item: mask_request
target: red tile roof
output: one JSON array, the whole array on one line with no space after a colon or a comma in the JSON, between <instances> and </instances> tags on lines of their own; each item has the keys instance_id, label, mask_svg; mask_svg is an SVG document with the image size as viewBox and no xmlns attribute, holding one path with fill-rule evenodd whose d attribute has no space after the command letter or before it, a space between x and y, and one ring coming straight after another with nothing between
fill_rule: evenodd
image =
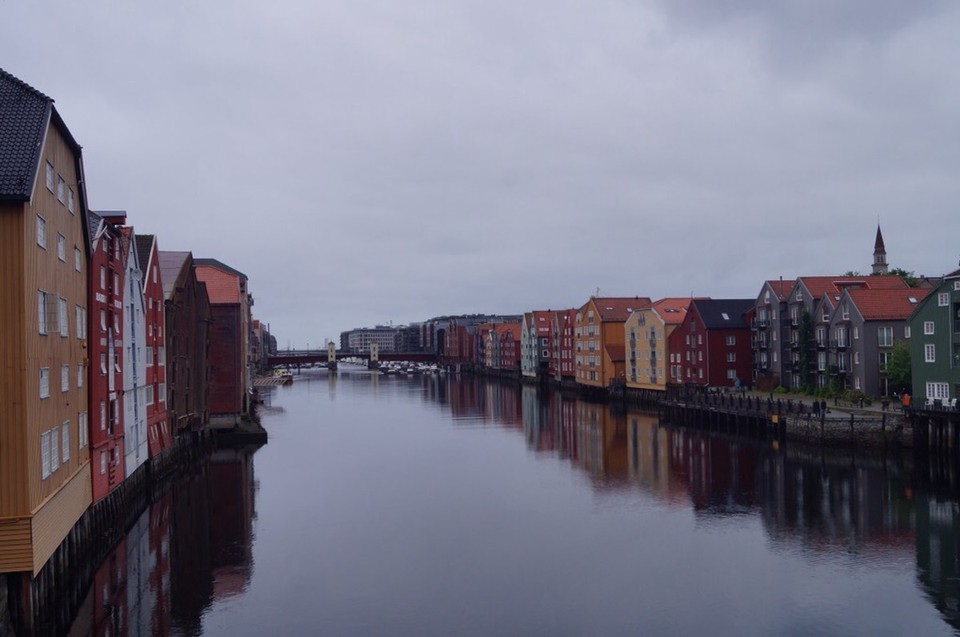
<instances>
[{"instance_id":1,"label":"red tile roof","mask_svg":"<svg viewBox=\"0 0 960 637\"><path fill-rule=\"evenodd\" d=\"M929 290L908 288L906 289L858 289L849 291L849 295L858 310L865 320L905 320L916 308L918 303L928 294Z\"/></svg>"},{"instance_id":2,"label":"red tile roof","mask_svg":"<svg viewBox=\"0 0 960 637\"><path fill-rule=\"evenodd\" d=\"M214 267L202 265L195 265L197 279L205 283L211 304L239 304L241 291L239 277Z\"/></svg>"},{"instance_id":3,"label":"red tile roof","mask_svg":"<svg viewBox=\"0 0 960 637\"><path fill-rule=\"evenodd\" d=\"M593 297L591 299L598 313L601 322L625 322L634 310L649 308L652 304L651 298L646 297Z\"/></svg>"},{"instance_id":4,"label":"red tile roof","mask_svg":"<svg viewBox=\"0 0 960 637\"><path fill-rule=\"evenodd\" d=\"M789 292L795 282L794 280L784 281L786 280L769 280L765 283L771 287L780 300L783 300Z\"/></svg>"},{"instance_id":5,"label":"red tile roof","mask_svg":"<svg viewBox=\"0 0 960 637\"><path fill-rule=\"evenodd\" d=\"M893 276L869 276L865 275L852 277L840 276L809 276L799 277L814 299L819 299L825 294L837 296L845 289L904 289L908 287L901 277Z\"/></svg>"},{"instance_id":6,"label":"red tile roof","mask_svg":"<svg viewBox=\"0 0 960 637\"><path fill-rule=\"evenodd\" d=\"M552 332L552 318L555 312L549 311L533 311L533 318L538 335L542 337L549 336Z\"/></svg>"},{"instance_id":7,"label":"red tile roof","mask_svg":"<svg viewBox=\"0 0 960 637\"><path fill-rule=\"evenodd\" d=\"M653 303L652 309L656 310L665 325L678 324L682 323L693 299L690 297L667 297L659 300Z\"/></svg>"}]
</instances>

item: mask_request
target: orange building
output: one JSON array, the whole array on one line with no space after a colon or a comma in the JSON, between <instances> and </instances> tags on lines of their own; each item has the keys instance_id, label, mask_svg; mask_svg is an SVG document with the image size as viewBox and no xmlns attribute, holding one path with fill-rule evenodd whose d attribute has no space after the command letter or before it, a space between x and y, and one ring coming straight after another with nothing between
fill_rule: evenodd
<instances>
[{"instance_id":1,"label":"orange building","mask_svg":"<svg viewBox=\"0 0 960 637\"><path fill-rule=\"evenodd\" d=\"M615 383L625 381L625 322L634 311L650 307L652 303L648 297L593 297L576 312L574 332L576 380L577 384L604 389Z\"/></svg>"},{"instance_id":2,"label":"orange building","mask_svg":"<svg viewBox=\"0 0 960 637\"><path fill-rule=\"evenodd\" d=\"M0 69L0 204L0 396L0 573L38 574L92 501L88 438L87 349L87 307L89 248L81 150L53 105L53 100Z\"/></svg>"}]
</instances>

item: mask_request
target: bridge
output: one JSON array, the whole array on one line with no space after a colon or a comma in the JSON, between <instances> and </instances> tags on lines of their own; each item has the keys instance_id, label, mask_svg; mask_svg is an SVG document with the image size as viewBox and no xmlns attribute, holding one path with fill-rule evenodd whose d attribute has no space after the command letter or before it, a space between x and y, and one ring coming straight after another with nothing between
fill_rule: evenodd
<instances>
[{"instance_id":1,"label":"bridge","mask_svg":"<svg viewBox=\"0 0 960 637\"><path fill-rule=\"evenodd\" d=\"M331 367L329 363L347 359L362 359L367 361L369 366L375 366L380 361L405 361L423 363L436 363L438 359L436 353L426 352L384 352L375 350L366 352L351 352L337 351L329 348L324 350L281 350L267 357L268 364L273 367L303 367L317 365L324 365Z\"/></svg>"}]
</instances>

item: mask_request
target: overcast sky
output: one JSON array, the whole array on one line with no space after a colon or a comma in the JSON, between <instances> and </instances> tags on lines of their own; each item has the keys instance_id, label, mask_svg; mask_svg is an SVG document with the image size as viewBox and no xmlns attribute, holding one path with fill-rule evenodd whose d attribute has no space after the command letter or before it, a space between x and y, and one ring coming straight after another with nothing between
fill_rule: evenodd
<instances>
[{"instance_id":1,"label":"overcast sky","mask_svg":"<svg viewBox=\"0 0 960 637\"><path fill-rule=\"evenodd\" d=\"M51 97L83 149L91 209L125 209L137 231L158 234L160 247L219 259L249 275L255 317L270 323L281 345L316 345L352 327L405 323L454 312L506 312L579 306L598 288L603 295L754 297L765 279L869 270L879 217L891 265L931 276L954 270L960 251L960 3L892 0L665 0L389 1L365 0L282 2L24 2L0 1L0 66Z\"/></svg>"}]
</instances>

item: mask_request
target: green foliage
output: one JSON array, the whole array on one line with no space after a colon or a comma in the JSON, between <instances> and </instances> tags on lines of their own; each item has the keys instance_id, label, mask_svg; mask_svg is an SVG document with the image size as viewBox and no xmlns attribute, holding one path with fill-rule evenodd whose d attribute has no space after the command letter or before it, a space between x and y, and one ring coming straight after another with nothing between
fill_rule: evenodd
<instances>
[{"instance_id":1,"label":"green foliage","mask_svg":"<svg viewBox=\"0 0 960 637\"><path fill-rule=\"evenodd\" d=\"M843 392L841 399L853 405L859 405L862 400L863 406L869 406L873 401L862 392L863 391L850 389Z\"/></svg>"},{"instance_id":2,"label":"green foliage","mask_svg":"<svg viewBox=\"0 0 960 637\"><path fill-rule=\"evenodd\" d=\"M777 387L773 389L773 393L779 394L783 394L787 393L787 389L781 385L778 385Z\"/></svg>"},{"instance_id":3,"label":"green foliage","mask_svg":"<svg viewBox=\"0 0 960 637\"><path fill-rule=\"evenodd\" d=\"M861 276L861 273L857 271L849 270L843 274L843 276L848 277L852 277Z\"/></svg>"},{"instance_id":4,"label":"green foliage","mask_svg":"<svg viewBox=\"0 0 960 637\"><path fill-rule=\"evenodd\" d=\"M896 341L891 351L890 357L887 364L886 371L889 383L899 392L910 389L912 382L912 365L910 351L909 347L905 341Z\"/></svg>"},{"instance_id":5,"label":"green foliage","mask_svg":"<svg viewBox=\"0 0 960 637\"><path fill-rule=\"evenodd\" d=\"M918 281L914 271L908 271L902 268L893 268L888 270L888 274L894 276L899 276L906 282L909 287L914 288L918 287Z\"/></svg>"}]
</instances>

